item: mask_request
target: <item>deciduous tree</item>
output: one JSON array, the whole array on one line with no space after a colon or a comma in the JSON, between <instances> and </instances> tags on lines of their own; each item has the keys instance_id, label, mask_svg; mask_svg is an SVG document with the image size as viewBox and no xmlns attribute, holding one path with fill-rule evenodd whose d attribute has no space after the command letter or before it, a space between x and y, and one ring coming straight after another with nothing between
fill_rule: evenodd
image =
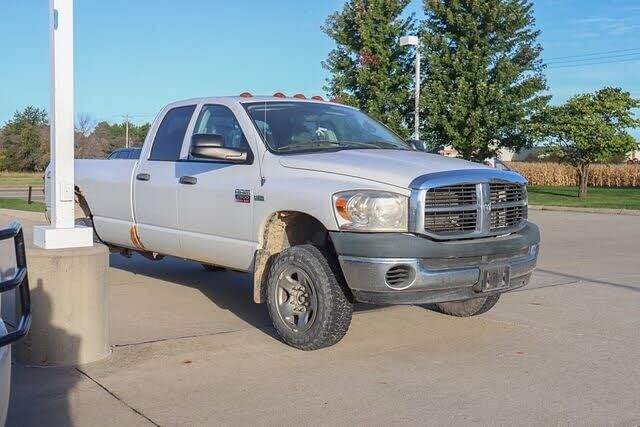
<instances>
[{"instance_id":1,"label":"deciduous tree","mask_svg":"<svg viewBox=\"0 0 640 427\"><path fill-rule=\"evenodd\" d=\"M560 161L574 166L577 170L579 178L579 198L586 198L589 168L592 163L609 161L616 156L623 156L638 146L633 136L628 133L629 128L640 127L640 121L634 117L632 109L640 107L640 101L633 98L630 93L618 88L605 88L593 93L587 93L574 96L561 106L549 108L545 116L545 121L551 135L551 142L547 151L559 157Z\"/></svg>"}]
</instances>

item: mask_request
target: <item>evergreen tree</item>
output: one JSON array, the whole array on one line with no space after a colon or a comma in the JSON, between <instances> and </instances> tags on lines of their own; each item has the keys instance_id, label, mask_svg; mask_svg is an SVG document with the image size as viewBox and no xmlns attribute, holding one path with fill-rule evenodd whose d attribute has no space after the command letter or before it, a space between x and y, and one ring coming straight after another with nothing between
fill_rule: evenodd
<instances>
[{"instance_id":1,"label":"evergreen tree","mask_svg":"<svg viewBox=\"0 0 640 427\"><path fill-rule=\"evenodd\" d=\"M0 170L17 171L35 171L44 170L48 162L49 142L48 132L49 133L47 113L42 109L30 106L21 111L16 111L13 118L6 123L0 134Z\"/></svg>"},{"instance_id":2,"label":"evergreen tree","mask_svg":"<svg viewBox=\"0 0 640 427\"><path fill-rule=\"evenodd\" d=\"M411 51L400 46L398 38L414 32L413 17L401 17L410 0L349 0L340 11L329 16L322 30L336 42L336 48L332 50L323 65L332 74L325 89L331 97L335 98L340 102L360 108L404 137L409 135L407 118L412 110L411 90L413 79L413 57Z\"/></svg>"},{"instance_id":3,"label":"evergreen tree","mask_svg":"<svg viewBox=\"0 0 640 427\"><path fill-rule=\"evenodd\" d=\"M424 0L426 17L422 33L425 74L422 89L421 103L424 114L421 118L424 134L435 144L453 146L464 158L482 160L495 155L500 148L518 149L529 146L541 136L536 132L535 117L548 103L549 97L541 94L547 89L543 70L544 66L540 58L542 47L537 41L539 31L535 29L531 2L527 0Z\"/></svg>"}]
</instances>

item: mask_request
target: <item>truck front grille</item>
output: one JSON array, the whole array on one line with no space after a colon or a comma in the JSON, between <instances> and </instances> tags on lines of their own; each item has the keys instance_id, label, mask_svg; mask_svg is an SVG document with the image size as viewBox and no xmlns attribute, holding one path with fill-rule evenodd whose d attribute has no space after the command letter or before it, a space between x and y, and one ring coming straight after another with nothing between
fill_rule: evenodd
<instances>
[{"instance_id":1,"label":"truck front grille","mask_svg":"<svg viewBox=\"0 0 640 427\"><path fill-rule=\"evenodd\" d=\"M455 185L432 188L427 191L425 201L425 206L449 206L472 205L476 204L477 200L477 192L475 184L463 184L459 185Z\"/></svg>"},{"instance_id":2,"label":"truck front grille","mask_svg":"<svg viewBox=\"0 0 640 427\"><path fill-rule=\"evenodd\" d=\"M523 201L526 197L526 193L521 185L517 184L509 183L490 183L490 193L491 203L513 202L518 201Z\"/></svg>"},{"instance_id":3,"label":"truck front grille","mask_svg":"<svg viewBox=\"0 0 640 427\"><path fill-rule=\"evenodd\" d=\"M523 224L527 217L527 199L526 186L515 182L495 182L472 184L458 184L429 188L424 194L424 227L425 233L434 237L448 239L454 238L477 237L508 233L515 230Z\"/></svg>"},{"instance_id":4,"label":"truck front grille","mask_svg":"<svg viewBox=\"0 0 640 427\"><path fill-rule=\"evenodd\" d=\"M468 232L475 231L477 222L477 211L475 210L455 211L447 211L427 212L425 216L425 229L434 232L443 233L458 232Z\"/></svg>"},{"instance_id":5,"label":"truck front grille","mask_svg":"<svg viewBox=\"0 0 640 427\"><path fill-rule=\"evenodd\" d=\"M511 227L520 223L523 219L527 217L527 206L513 206L511 207L496 207L491 210L490 219L490 226L492 230Z\"/></svg>"}]
</instances>

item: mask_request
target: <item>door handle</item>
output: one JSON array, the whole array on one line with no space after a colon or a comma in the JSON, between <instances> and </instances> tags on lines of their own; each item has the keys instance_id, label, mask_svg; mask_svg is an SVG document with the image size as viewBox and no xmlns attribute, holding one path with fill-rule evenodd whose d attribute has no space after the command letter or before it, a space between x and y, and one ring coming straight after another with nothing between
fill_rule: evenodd
<instances>
[{"instance_id":1,"label":"door handle","mask_svg":"<svg viewBox=\"0 0 640 427\"><path fill-rule=\"evenodd\" d=\"M149 181L151 177L150 174L146 173L140 173L136 175L136 179L140 181Z\"/></svg>"},{"instance_id":2,"label":"door handle","mask_svg":"<svg viewBox=\"0 0 640 427\"><path fill-rule=\"evenodd\" d=\"M180 184L191 185L195 185L197 182L197 178L190 176L182 176L181 178L180 176L179 182Z\"/></svg>"}]
</instances>

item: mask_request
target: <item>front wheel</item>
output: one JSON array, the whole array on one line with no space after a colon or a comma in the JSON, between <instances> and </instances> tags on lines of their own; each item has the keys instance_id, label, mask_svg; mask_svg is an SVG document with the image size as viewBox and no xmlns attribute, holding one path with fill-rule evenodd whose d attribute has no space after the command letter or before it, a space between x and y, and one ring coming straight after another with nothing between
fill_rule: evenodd
<instances>
[{"instance_id":1,"label":"front wheel","mask_svg":"<svg viewBox=\"0 0 640 427\"><path fill-rule=\"evenodd\" d=\"M327 258L317 247L310 245L301 245L286 249L278 255L271 267L267 281L267 304L270 317L279 336L289 345L304 350L314 350L330 346L340 341L348 330L352 316L353 306L348 297L346 287L340 273L333 268Z\"/></svg>"},{"instance_id":2,"label":"front wheel","mask_svg":"<svg viewBox=\"0 0 640 427\"><path fill-rule=\"evenodd\" d=\"M478 315L486 312L495 306L501 296L497 294L489 296L477 298L461 301L438 303L436 305L440 311L446 314L458 317L468 317Z\"/></svg>"}]
</instances>

